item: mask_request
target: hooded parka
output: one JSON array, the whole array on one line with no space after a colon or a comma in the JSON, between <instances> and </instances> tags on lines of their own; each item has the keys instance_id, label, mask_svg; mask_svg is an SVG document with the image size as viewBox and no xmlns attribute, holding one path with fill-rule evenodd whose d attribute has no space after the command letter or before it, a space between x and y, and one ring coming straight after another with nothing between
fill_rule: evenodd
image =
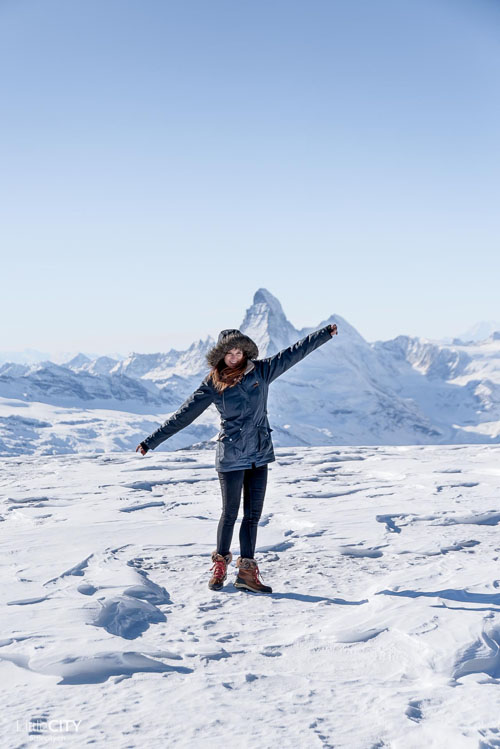
<instances>
[{"instance_id":1,"label":"hooded parka","mask_svg":"<svg viewBox=\"0 0 500 749\"><path fill-rule=\"evenodd\" d=\"M267 409L268 389L271 383L290 368L331 338L331 326L327 325L273 356L258 360L258 350L256 344L237 330L226 330L221 332L217 344L207 355L207 361L214 367L232 347L239 347L247 355L248 361L243 377L237 385L225 388L220 394L215 388L209 375L172 416L142 443L148 449L154 449L162 442L190 424L213 403L221 415L220 431L217 439L215 469L220 472L239 470L262 466L275 460Z\"/></svg>"}]
</instances>

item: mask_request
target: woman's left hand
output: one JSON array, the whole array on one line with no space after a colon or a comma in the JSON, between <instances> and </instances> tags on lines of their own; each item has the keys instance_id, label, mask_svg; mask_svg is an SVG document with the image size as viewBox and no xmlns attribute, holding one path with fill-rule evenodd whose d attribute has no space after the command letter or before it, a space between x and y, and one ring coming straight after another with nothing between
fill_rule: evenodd
<instances>
[{"instance_id":1,"label":"woman's left hand","mask_svg":"<svg viewBox=\"0 0 500 749\"><path fill-rule=\"evenodd\" d=\"M337 324L331 324L330 327L330 332L331 336L339 334L338 333Z\"/></svg>"}]
</instances>

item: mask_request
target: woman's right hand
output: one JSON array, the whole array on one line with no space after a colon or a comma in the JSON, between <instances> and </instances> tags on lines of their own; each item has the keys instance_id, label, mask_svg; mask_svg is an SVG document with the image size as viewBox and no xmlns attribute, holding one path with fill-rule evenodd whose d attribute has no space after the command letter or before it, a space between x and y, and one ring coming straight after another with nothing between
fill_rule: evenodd
<instances>
[{"instance_id":1,"label":"woman's right hand","mask_svg":"<svg viewBox=\"0 0 500 749\"><path fill-rule=\"evenodd\" d=\"M148 449L142 444L144 443L140 443L137 447L135 451L138 452L139 452L144 456L148 451Z\"/></svg>"}]
</instances>

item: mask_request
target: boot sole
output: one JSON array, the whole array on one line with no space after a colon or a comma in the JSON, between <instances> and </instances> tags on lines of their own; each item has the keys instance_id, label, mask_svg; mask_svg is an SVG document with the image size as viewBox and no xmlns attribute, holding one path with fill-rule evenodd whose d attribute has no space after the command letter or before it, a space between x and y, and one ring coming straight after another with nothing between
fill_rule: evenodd
<instances>
[{"instance_id":1,"label":"boot sole","mask_svg":"<svg viewBox=\"0 0 500 749\"><path fill-rule=\"evenodd\" d=\"M234 587L241 589L249 590L251 592L261 594L272 594L272 589L271 591L267 591L257 590L251 587L244 583L242 583L234 582Z\"/></svg>"},{"instance_id":2,"label":"boot sole","mask_svg":"<svg viewBox=\"0 0 500 749\"><path fill-rule=\"evenodd\" d=\"M223 580L219 585L211 585L209 582L208 585L209 589L217 591L222 589L226 578L224 578L224 582Z\"/></svg>"}]
</instances>

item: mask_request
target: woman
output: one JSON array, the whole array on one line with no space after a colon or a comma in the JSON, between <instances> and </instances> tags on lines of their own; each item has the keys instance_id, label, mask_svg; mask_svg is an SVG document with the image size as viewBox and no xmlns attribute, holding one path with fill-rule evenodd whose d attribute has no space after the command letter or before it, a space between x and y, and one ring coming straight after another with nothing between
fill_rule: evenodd
<instances>
[{"instance_id":1,"label":"woman","mask_svg":"<svg viewBox=\"0 0 500 749\"><path fill-rule=\"evenodd\" d=\"M212 590L220 590L227 576L227 567L232 561L230 546L240 504L242 488L244 496L244 512L239 535L241 556L235 561L238 572L234 587L270 594L273 590L259 579L259 569L254 556L258 524L262 511L266 489L268 464L275 460L267 413L268 386L278 377L337 333L337 326L333 324L320 329L273 356L258 360L258 346L247 336L234 328L221 331L217 343L206 356L211 370L199 387L166 422L135 448L142 455L193 422L213 402L221 416L221 429L218 436L215 464L219 477L222 496L222 511L217 532L217 548L212 552L213 574L208 584Z\"/></svg>"}]
</instances>

